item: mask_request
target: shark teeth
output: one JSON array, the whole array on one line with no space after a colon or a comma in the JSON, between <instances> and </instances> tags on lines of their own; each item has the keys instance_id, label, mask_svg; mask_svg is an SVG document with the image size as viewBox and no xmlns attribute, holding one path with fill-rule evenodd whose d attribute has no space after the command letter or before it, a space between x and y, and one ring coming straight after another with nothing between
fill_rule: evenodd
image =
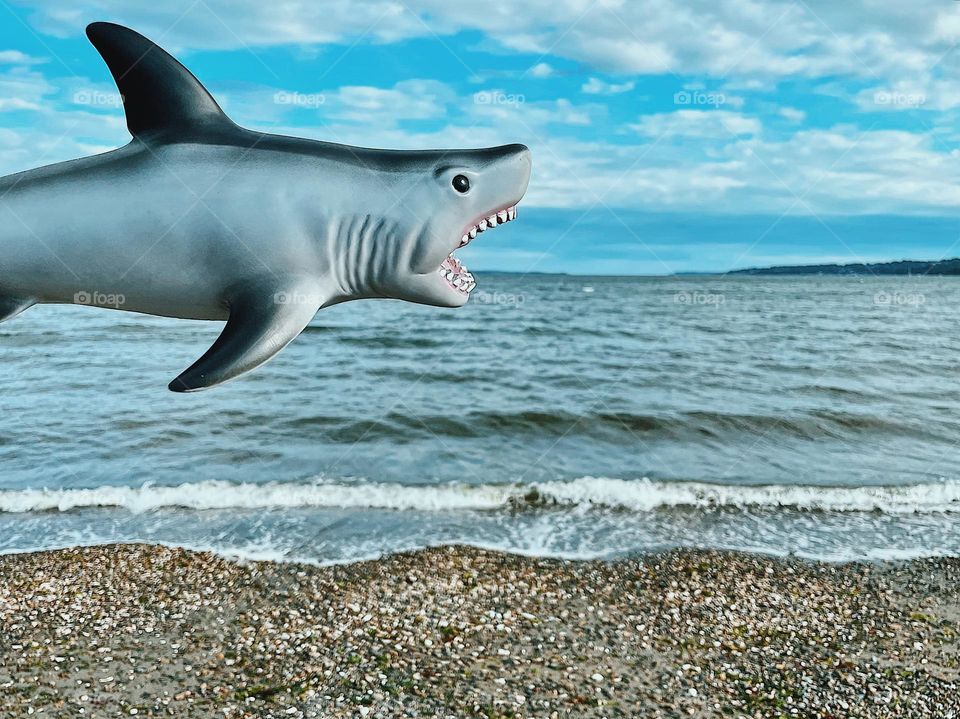
<instances>
[{"instance_id":1,"label":"shark teeth","mask_svg":"<svg viewBox=\"0 0 960 719\"><path fill-rule=\"evenodd\" d=\"M462 294L467 295L476 287L476 282L473 276L451 252L443 262L438 271L452 288ZM515 219L517 215L517 209L515 205L482 218L475 224L465 231L461 238L457 249L466 246L479 234L488 229Z\"/></svg>"},{"instance_id":2,"label":"shark teeth","mask_svg":"<svg viewBox=\"0 0 960 719\"><path fill-rule=\"evenodd\" d=\"M464 233L460 241L459 247L464 247L480 233L498 225L511 221L517 217L517 210L516 206L511 206L481 219Z\"/></svg>"},{"instance_id":3,"label":"shark teeth","mask_svg":"<svg viewBox=\"0 0 960 719\"><path fill-rule=\"evenodd\" d=\"M452 288L463 294L469 294L476 286L476 282L473 276L459 260L450 254L441 265L439 272Z\"/></svg>"}]
</instances>

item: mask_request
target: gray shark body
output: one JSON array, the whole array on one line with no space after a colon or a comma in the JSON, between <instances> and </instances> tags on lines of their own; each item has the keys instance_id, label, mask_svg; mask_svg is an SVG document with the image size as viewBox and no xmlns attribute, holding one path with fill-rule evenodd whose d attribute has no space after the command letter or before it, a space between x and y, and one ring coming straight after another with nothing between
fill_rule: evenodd
<instances>
[{"instance_id":1,"label":"gray shark body","mask_svg":"<svg viewBox=\"0 0 960 719\"><path fill-rule=\"evenodd\" d=\"M169 317L228 321L221 335L207 353L169 384L173 391L192 391L220 384L262 364L295 338L322 307L353 299L386 297L452 308L466 303L475 280L451 254L485 229L512 220L529 181L530 153L522 144L475 150L390 151L361 148L254 132L235 125L191 73L151 41L124 27L96 22L86 31L118 82L133 142L118 150L0 178L0 321L38 303L88 304Z\"/></svg>"}]
</instances>

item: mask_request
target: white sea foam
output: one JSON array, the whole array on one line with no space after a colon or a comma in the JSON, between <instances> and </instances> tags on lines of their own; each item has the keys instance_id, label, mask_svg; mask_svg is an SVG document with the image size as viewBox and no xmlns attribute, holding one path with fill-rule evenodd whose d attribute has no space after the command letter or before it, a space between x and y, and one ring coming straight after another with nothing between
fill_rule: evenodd
<instances>
[{"instance_id":1,"label":"white sea foam","mask_svg":"<svg viewBox=\"0 0 960 719\"><path fill-rule=\"evenodd\" d=\"M69 510L94 507L117 507L136 513L166 508L184 508L192 510L278 508L372 508L429 511L484 510L530 505L556 505L587 508L596 507L642 512L679 507L762 509L790 508L796 510L842 512L877 512L895 514L960 512L960 481L944 480L929 483L897 486L847 487L822 487L810 485L739 486L677 481L631 480L597 477L585 477L574 480L524 485L514 484L473 485L458 483L413 486L378 482L232 483L224 481L204 481L173 486L146 485L138 487L104 486L95 488L0 490L0 512L13 513Z\"/></svg>"},{"instance_id":2,"label":"white sea foam","mask_svg":"<svg viewBox=\"0 0 960 719\"><path fill-rule=\"evenodd\" d=\"M508 486L485 486L473 487L457 484L425 486L408 486L382 483L344 484L321 482L299 483L233 483L217 480L210 480L173 486L145 485L140 487L108 486L86 489L37 489L0 491L0 512L63 511L87 507L117 507L136 512L175 507L195 510L316 507L321 508L376 508L435 511L463 509L494 509L508 503L511 490Z\"/></svg>"},{"instance_id":3,"label":"white sea foam","mask_svg":"<svg viewBox=\"0 0 960 719\"><path fill-rule=\"evenodd\" d=\"M844 512L923 513L960 511L960 481L943 480L929 483L894 486L830 487L808 485L766 485L760 486L724 485L698 482L630 480L596 477L585 477L571 482L560 482L534 485L544 498L564 504L616 507L640 512L672 507L789 508L803 510Z\"/></svg>"}]
</instances>

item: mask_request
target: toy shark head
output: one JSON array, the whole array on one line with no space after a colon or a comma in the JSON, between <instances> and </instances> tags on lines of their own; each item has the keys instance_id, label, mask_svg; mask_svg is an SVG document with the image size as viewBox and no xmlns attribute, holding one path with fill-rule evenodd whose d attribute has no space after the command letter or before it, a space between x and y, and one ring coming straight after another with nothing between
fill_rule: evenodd
<instances>
[{"instance_id":1,"label":"toy shark head","mask_svg":"<svg viewBox=\"0 0 960 719\"><path fill-rule=\"evenodd\" d=\"M371 252L365 267L369 273L366 291L374 295L445 307L459 307L466 303L476 283L473 275L455 255L457 250L469 244L481 234L516 218L518 203L526 192L531 170L530 152L525 146L515 144L479 150L461 150L363 153L370 175L366 180L369 193L383 195L378 217L380 252ZM353 246L362 246L363 238L349 237ZM395 243L393 247L382 247L386 243Z\"/></svg>"}]
</instances>

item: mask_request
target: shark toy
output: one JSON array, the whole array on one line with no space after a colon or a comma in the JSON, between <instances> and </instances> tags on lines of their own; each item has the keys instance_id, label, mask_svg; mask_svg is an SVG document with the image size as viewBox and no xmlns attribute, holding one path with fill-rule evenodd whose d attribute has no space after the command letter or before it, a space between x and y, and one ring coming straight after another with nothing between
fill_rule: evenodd
<instances>
[{"instance_id":1,"label":"shark toy","mask_svg":"<svg viewBox=\"0 0 960 719\"><path fill-rule=\"evenodd\" d=\"M393 298L442 307L463 306L475 284L473 276L452 254L486 229L513 220L530 178L530 150L519 144L484 149L408 151L370 149L249 131L231 121L197 79L168 53L138 33L118 25L98 22L87 27L88 37L108 65L122 96L132 142L117 150L0 178L0 322L37 303L84 304L177 318L227 321L222 333L204 355L168 385L176 392L201 390L231 380L267 361L298 336L320 308L358 298Z\"/></svg>"}]
</instances>

